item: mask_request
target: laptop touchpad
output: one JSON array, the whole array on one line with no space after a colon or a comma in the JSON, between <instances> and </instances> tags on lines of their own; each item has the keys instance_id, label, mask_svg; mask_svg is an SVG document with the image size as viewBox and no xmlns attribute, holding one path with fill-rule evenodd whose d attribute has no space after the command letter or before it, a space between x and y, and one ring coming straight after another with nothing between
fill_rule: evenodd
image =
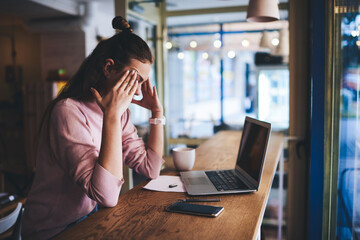
<instances>
[{"instance_id":1,"label":"laptop touchpad","mask_svg":"<svg viewBox=\"0 0 360 240\"><path fill-rule=\"evenodd\" d=\"M208 183L208 181L206 177L190 177L192 178L188 178L190 184L193 185L207 185Z\"/></svg>"}]
</instances>

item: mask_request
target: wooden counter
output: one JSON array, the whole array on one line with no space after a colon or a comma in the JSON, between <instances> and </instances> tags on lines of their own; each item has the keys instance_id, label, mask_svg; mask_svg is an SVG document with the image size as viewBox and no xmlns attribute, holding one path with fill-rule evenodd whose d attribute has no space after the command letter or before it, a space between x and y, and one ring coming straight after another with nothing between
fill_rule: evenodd
<instances>
[{"instance_id":1,"label":"wooden counter","mask_svg":"<svg viewBox=\"0 0 360 240\"><path fill-rule=\"evenodd\" d=\"M176 239L255 239L258 234L261 224L270 190L278 162L282 154L284 137L280 134L272 133L267 151L265 164L259 191L254 193L226 195L219 195L221 202L200 203L210 205L223 206L225 211L216 218L212 218L165 212L164 208L179 199L189 198L186 193L179 193L157 192L141 189L148 181L143 182L119 198L118 206L100 210L60 235L55 239ZM240 141L241 132L235 131L224 131L217 134L199 146L196 151L196 161L193 170L205 170L234 168ZM169 158L166 169L162 171L160 175L179 175Z\"/></svg>"}]
</instances>

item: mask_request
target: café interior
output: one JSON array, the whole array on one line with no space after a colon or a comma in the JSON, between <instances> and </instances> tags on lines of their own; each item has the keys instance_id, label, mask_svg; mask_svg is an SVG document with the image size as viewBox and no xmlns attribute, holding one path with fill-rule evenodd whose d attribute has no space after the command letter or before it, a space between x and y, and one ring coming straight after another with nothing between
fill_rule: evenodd
<instances>
[{"instance_id":1,"label":"caf\u00e9 interior","mask_svg":"<svg viewBox=\"0 0 360 240\"><path fill-rule=\"evenodd\" d=\"M15 201L25 201L36 171L36 151L39 125L45 108L77 70L82 62L92 51L99 42L115 34L110 21L116 16L125 16L133 31L147 42L155 59L149 75L151 83L155 85L164 108L166 123L164 127L164 157L171 158L173 148L183 146L196 148L221 131L241 131L246 115L272 123L272 132L284 134L283 167L278 168L274 176L261 226L261 239L360 239L360 82L360 5L358 1L257 0L264 7L265 2L276 2L279 18L269 22L247 20L249 0L59 0L55 1L39 0L2 0L0 4L0 189L0 197L15 196ZM130 104L131 120L136 127L139 135L146 141L149 133L149 111L136 105ZM126 179L121 194L125 193L147 179L130 169L125 169ZM8 203L1 203L4 210Z\"/></svg>"}]
</instances>

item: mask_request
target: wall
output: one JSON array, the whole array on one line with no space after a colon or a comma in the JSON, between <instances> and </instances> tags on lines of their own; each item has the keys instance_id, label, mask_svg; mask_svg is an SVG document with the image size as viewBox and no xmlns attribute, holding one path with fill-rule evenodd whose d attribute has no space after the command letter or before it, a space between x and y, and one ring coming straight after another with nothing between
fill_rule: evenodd
<instances>
[{"instance_id":1,"label":"wall","mask_svg":"<svg viewBox=\"0 0 360 240\"><path fill-rule=\"evenodd\" d=\"M45 33L41 35L41 79L46 80L49 70L66 69L68 76L70 77L74 75L85 57L85 36L83 32L79 31L80 32L61 32Z\"/></svg>"},{"instance_id":2,"label":"wall","mask_svg":"<svg viewBox=\"0 0 360 240\"><path fill-rule=\"evenodd\" d=\"M17 24L12 26L6 25L4 26L0 26L0 101L12 101L12 96L11 89L8 83L5 82L5 66L12 65L11 46L11 40L8 36L13 35L15 39L16 61L17 65L21 66L22 70L22 81L25 83L37 81L41 80L40 65L40 35L37 33L32 33L28 31L22 24Z\"/></svg>"},{"instance_id":3,"label":"wall","mask_svg":"<svg viewBox=\"0 0 360 240\"><path fill-rule=\"evenodd\" d=\"M25 145L22 102L19 93L15 99L15 93L21 92L23 85L19 82L26 83L35 82L41 80L40 63L40 34L31 32L23 25L21 20L15 17L8 17L0 16L0 143L0 162L2 165L2 170L6 171L5 177L1 171L0 180L1 191L5 191L22 195L26 191L29 180L27 176ZM6 83L5 71L5 67L13 65L11 37L14 37L16 57L16 65L21 67L21 75L16 79L18 83L14 89L14 84Z\"/></svg>"},{"instance_id":4,"label":"wall","mask_svg":"<svg viewBox=\"0 0 360 240\"><path fill-rule=\"evenodd\" d=\"M83 22L82 29L85 33L85 41L86 57L90 54L96 46L98 42L97 40L97 36L104 38L108 38L112 37L115 33L115 31L112 26L112 20L115 16L115 7L113 1L100 2L102 3L94 2L90 2L86 3L85 8L86 13L83 18Z\"/></svg>"}]
</instances>

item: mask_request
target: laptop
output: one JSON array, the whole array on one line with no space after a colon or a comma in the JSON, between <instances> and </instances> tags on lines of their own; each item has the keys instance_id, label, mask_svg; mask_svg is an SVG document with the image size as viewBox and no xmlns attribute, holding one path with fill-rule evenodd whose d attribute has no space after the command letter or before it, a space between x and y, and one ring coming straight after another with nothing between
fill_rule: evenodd
<instances>
[{"instance_id":1,"label":"laptop","mask_svg":"<svg viewBox=\"0 0 360 240\"><path fill-rule=\"evenodd\" d=\"M271 124L267 122L262 121L246 116L242 132L242 135L238 152L237 159L233 159L236 163L234 169L220 170L196 171L192 171L180 172L181 179L183 180L186 190L189 195L206 195L221 194L244 193L257 191L259 187L263 169L265 158L267 148L271 130Z\"/></svg>"}]
</instances>

